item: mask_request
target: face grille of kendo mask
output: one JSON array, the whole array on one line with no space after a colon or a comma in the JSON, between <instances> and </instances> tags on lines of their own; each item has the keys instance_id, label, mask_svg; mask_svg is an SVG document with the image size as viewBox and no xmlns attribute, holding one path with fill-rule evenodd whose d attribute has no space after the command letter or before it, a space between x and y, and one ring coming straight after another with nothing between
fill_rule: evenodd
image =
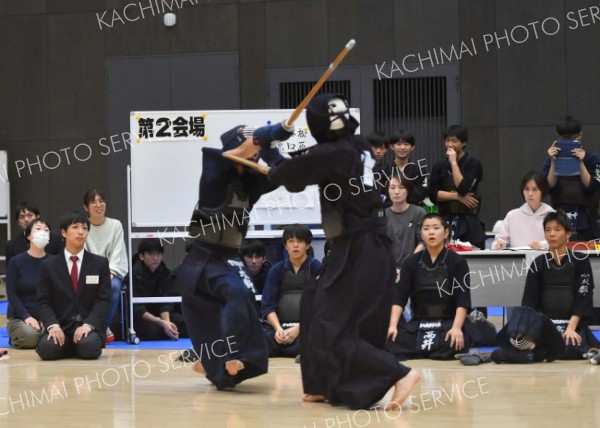
<instances>
[{"instance_id":1,"label":"face grille of kendo mask","mask_svg":"<svg viewBox=\"0 0 600 428\"><path fill-rule=\"evenodd\" d=\"M534 341L527 337L522 335L518 335L515 337L510 337L509 339L511 343L516 349L521 350L532 350L534 349L536 345Z\"/></svg>"},{"instance_id":2,"label":"face grille of kendo mask","mask_svg":"<svg viewBox=\"0 0 600 428\"><path fill-rule=\"evenodd\" d=\"M349 118L349 108L347 103L345 100L336 97L330 100L328 104L329 111L330 117L330 130L336 130L341 129L345 127L345 122L343 116L347 121Z\"/></svg>"}]
</instances>

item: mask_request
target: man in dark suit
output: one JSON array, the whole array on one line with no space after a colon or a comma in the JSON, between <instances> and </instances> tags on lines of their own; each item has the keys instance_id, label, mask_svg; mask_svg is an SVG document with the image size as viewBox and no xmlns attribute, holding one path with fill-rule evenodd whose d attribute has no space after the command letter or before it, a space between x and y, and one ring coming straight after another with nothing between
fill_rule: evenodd
<instances>
[{"instance_id":1,"label":"man in dark suit","mask_svg":"<svg viewBox=\"0 0 600 428\"><path fill-rule=\"evenodd\" d=\"M107 259L90 253L83 249L89 230L89 219L84 212L73 212L64 216L60 223L62 235L66 239L65 251L46 260L42 263L37 292L37 303L41 320L46 330L35 350L43 360L53 360L68 356L77 356L83 359L97 359L101 354L105 338L105 325L110 303L110 272Z\"/></svg>"}]
</instances>

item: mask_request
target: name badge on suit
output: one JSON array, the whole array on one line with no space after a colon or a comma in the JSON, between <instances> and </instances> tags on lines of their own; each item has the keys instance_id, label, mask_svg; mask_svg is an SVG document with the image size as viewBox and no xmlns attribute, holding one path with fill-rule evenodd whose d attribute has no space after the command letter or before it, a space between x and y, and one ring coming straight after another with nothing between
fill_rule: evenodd
<instances>
[{"instance_id":1,"label":"name badge on suit","mask_svg":"<svg viewBox=\"0 0 600 428\"><path fill-rule=\"evenodd\" d=\"M99 275L86 275L86 284L99 284Z\"/></svg>"}]
</instances>

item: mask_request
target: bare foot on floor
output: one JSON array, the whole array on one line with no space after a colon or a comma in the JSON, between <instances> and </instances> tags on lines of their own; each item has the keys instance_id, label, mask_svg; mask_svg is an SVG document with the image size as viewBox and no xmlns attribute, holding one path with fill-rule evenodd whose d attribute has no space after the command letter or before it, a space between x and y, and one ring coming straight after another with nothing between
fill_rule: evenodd
<instances>
[{"instance_id":1,"label":"bare foot on floor","mask_svg":"<svg viewBox=\"0 0 600 428\"><path fill-rule=\"evenodd\" d=\"M201 375L206 375L206 372L202 365L200 361L195 361L192 366L192 370Z\"/></svg>"},{"instance_id":2,"label":"bare foot on floor","mask_svg":"<svg viewBox=\"0 0 600 428\"><path fill-rule=\"evenodd\" d=\"M323 402L325 401L325 397L323 395L319 395L305 394L302 398L303 401L306 402Z\"/></svg>"},{"instance_id":3,"label":"bare foot on floor","mask_svg":"<svg viewBox=\"0 0 600 428\"><path fill-rule=\"evenodd\" d=\"M233 376L237 375L238 372L244 369L244 365L241 361L237 360L230 360L225 363L225 368L229 375Z\"/></svg>"},{"instance_id":4,"label":"bare foot on floor","mask_svg":"<svg viewBox=\"0 0 600 428\"><path fill-rule=\"evenodd\" d=\"M385 406L391 408L400 408L402 404L406 399L409 395L414 386L419 382L420 378L420 373L413 369L404 377L395 384L392 400Z\"/></svg>"}]
</instances>

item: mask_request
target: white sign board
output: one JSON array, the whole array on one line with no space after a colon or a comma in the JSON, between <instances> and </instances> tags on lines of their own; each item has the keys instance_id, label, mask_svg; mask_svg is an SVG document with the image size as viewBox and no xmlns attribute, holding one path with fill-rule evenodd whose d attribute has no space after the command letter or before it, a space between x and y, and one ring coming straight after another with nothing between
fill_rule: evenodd
<instances>
[{"instance_id":1,"label":"white sign board","mask_svg":"<svg viewBox=\"0 0 600 428\"><path fill-rule=\"evenodd\" d=\"M8 173L7 158L7 151L0 151L0 218L5 218L10 215L9 210L10 210L9 203L9 190L10 192L9 183Z\"/></svg>"},{"instance_id":2,"label":"white sign board","mask_svg":"<svg viewBox=\"0 0 600 428\"><path fill-rule=\"evenodd\" d=\"M155 227L184 226L188 224L198 199L198 187L202 169L202 147L222 148L220 137L223 133L240 124L257 127L276 123L289 118L293 110L269 110L199 111L132 112L130 116L131 148L131 168L132 226L137 227ZM265 195L259 200L251 214L251 224L288 224L293 223L320 224L320 208L316 186L312 186L299 194L291 194L282 188ZM279 145L282 152L298 151L316 144L310 133L303 113L295 123L294 136ZM359 109L351 109L351 114L359 120Z\"/></svg>"}]
</instances>

